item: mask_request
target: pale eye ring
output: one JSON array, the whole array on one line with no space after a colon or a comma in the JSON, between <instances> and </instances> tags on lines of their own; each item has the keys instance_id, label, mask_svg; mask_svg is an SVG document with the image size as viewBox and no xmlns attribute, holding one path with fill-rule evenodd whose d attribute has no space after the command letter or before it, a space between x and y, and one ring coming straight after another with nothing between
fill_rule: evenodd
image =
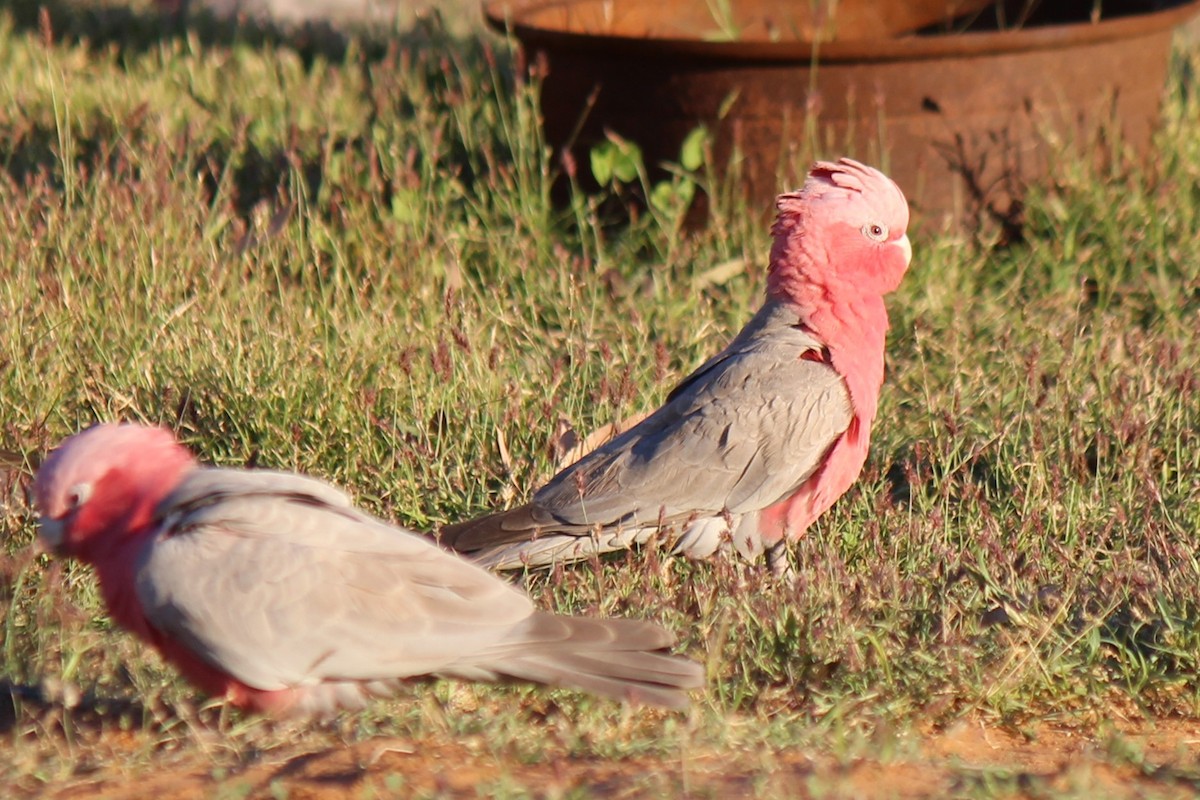
<instances>
[{"instance_id":1,"label":"pale eye ring","mask_svg":"<svg viewBox=\"0 0 1200 800\"><path fill-rule=\"evenodd\" d=\"M67 495L68 502L71 509L78 508L89 500L92 494L92 484L83 482L74 485L68 490Z\"/></svg>"},{"instance_id":2,"label":"pale eye ring","mask_svg":"<svg viewBox=\"0 0 1200 800\"><path fill-rule=\"evenodd\" d=\"M884 224L876 222L870 222L863 225L861 231L864 236L874 241L882 242L887 239L889 232L888 227Z\"/></svg>"}]
</instances>

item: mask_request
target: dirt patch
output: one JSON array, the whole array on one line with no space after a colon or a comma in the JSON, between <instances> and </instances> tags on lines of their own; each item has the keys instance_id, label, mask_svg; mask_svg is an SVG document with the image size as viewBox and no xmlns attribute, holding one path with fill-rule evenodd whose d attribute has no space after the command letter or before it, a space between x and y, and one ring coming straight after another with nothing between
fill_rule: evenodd
<instances>
[{"instance_id":1,"label":"dirt patch","mask_svg":"<svg viewBox=\"0 0 1200 800\"><path fill-rule=\"evenodd\" d=\"M477 797L517 790L537 796L583 796L605 798L664 797L803 797L912 798L959 796L1043 797L1056 794L1103 797L1195 797L1200 779L1200 720L1169 720L1125 725L1099 736L1080 729L1041 724L1018 731L988 727L978 722L961 722L948 729L897 738L894 755L877 758L837 758L828 753L798 749L750 753L689 752L670 759L565 758L533 763L493 755L479 740L426 742L380 739L305 752L272 751L242 769L224 771L195 751L137 770L103 769L38 792L43 797L177 800L218 797L264 797L309 800L397 796ZM115 733L103 743L116 750L134 745Z\"/></svg>"}]
</instances>

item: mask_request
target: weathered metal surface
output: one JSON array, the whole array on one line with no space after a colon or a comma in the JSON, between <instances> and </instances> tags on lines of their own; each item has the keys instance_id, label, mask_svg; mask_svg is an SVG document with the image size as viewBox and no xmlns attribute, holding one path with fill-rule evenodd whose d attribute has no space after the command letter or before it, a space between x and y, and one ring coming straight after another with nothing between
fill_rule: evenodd
<instances>
[{"instance_id":1,"label":"weathered metal surface","mask_svg":"<svg viewBox=\"0 0 1200 800\"><path fill-rule=\"evenodd\" d=\"M509 24L526 49L547 59L542 102L547 140L557 148L570 146L579 164L608 129L641 145L648 164L677 160L682 139L700 123L715 131L714 163L722 168L736 152L739 179L753 201L766 209L779 189L795 186L813 157L850 154L883 166L903 187L916 210L933 223L973 221L981 212L1008 219L1018 216L1023 187L1044 174L1058 145L1086 142L1102 126L1119 128L1127 144L1144 154L1158 120L1173 29L1200 10L1200 0L1162 0L1163 10L1074 25L1030 25L1018 30L906 36L874 42L713 41L585 34L531 25L526 19L547 20L548 3L487 7L488 17L497 28ZM655 8L668 18L676 9L706 2L607 0Z\"/></svg>"},{"instance_id":2,"label":"weathered metal surface","mask_svg":"<svg viewBox=\"0 0 1200 800\"><path fill-rule=\"evenodd\" d=\"M888 2L877 0L760 0L750 3L732 1L725 7L719 2L648 2L601 0L543 2L524 3L520 12L521 23L535 28L596 36L709 41L726 41L735 37L739 42L830 41L872 40L892 37L933 25L945 24L991 4L996 0L904 0Z\"/></svg>"}]
</instances>

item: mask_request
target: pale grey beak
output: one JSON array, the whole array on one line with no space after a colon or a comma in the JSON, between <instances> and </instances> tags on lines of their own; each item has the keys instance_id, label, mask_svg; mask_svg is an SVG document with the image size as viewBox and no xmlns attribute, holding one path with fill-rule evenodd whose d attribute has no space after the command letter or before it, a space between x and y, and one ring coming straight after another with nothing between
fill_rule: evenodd
<instances>
[{"instance_id":1,"label":"pale grey beak","mask_svg":"<svg viewBox=\"0 0 1200 800\"><path fill-rule=\"evenodd\" d=\"M906 264L911 263L912 253L911 244L906 234L896 243L903 247L905 254L905 258Z\"/></svg>"},{"instance_id":2,"label":"pale grey beak","mask_svg":"<svg viewBox=\"0 0 1200 800\"><path fill-rule=\"evenodd\" d=\"M39 517L39 532L34 544L35 550L39 553L60 553L65 535L65 526L63 520L49 517L44 515Z\"/></svg>"}]
</instances>

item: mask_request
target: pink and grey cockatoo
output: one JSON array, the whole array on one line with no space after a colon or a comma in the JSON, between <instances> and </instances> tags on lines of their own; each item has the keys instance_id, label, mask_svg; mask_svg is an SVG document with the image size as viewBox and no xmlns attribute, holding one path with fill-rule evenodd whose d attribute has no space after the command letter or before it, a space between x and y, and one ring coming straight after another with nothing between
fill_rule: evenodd
<instances>
[{"instance_id":1,"label":"pink and grey cockatoo","mask_svg":"<svg viewBox=\"0 0 1200 800\"><path fill-rule=\"evenodd\" d=\"M526 595L480 567L435 546L427 537L394 527L355 508L344 494L324 482L294 474L203 467L164 429L106 423L68 438L40 467L34 487L43 543L59 553L94 565L109 612L116 622L151 644L197 686L240 707L283 715L321 714L362 705L368 697L392 692L406 678L435 674L471 680L514 679L567 686L606 696L676 708L687 705L685 690L703 684L700 665L664 652L674 638L660 626L645 621L565 617L536 610Z\"/></svg>"},{"instance_id":2,"label":"pink and grey cockatoo","mask_svg":"<svg viewBox=\"0 0 1200 800\"><path fill-rule=\"evenodd\" d=\"M883 296L897 288L911 260L906 199L895 183L879 171L846 158L814 164L801 191L778 197L765 305L723 351L699 367L669 394L664 405L644 420L557 474L525 506L442 528L441 543L492 568L507 569L569 561L641 543L656 535L687 556L706 557L728 540L746 557L756 557L766 548L775 571L787 569L785 543L798 537L855 482L865 461L884 371L884 347L888 321Z\"/></svg>"}]
</instances>

